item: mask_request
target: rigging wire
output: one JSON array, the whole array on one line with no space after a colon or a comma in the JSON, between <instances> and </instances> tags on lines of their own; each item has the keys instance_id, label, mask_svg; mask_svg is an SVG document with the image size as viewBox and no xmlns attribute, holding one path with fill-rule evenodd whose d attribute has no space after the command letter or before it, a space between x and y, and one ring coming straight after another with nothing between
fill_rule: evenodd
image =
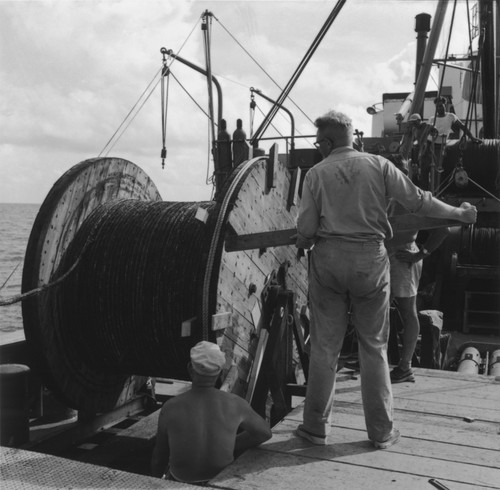
<instances>
[{"instance_id":1,"label":"rigging wire","mask_svg":"<svg viewBox=\"0 0 500 490\"><path fill-rule=\"evenodd\" d=\"M161 71L162 71L163 67L156 72L154 76L140 96L136 102L122 121L111 137L98 155L100 158L108 148L106 156L115 145L120 138L124 131L123 130L117 138L116 136L120 130L124 125L148 90L158 76ZM116 140L110 148L108 149L112 142L115 137L116 137ZM153 90L157 87L158 81L153 88ZM140 110L144 104L143 102L139 109ZM125 128L126 130L130 123L128 123ZM150 93L146 100L148 99L151 94Z\"/></svg>"},{"instance_id":2,"label":"rigging wire","mask_svg":"<svg viewBox=\"0 0 500 490\"><path fill-rule=\"evenodd\" d=\"M179 85L190 98L203 114L209 119L211 119L209 115L194 98L189 92L175 76L171 70L170 74Z\"/></svg>"},{"instance_id":3,"label":"rigging wire","mask_svg":"<svg viewBox=\"0 0 500 490\"><path fill-rule=\"evenodd\" d=\"M117 137L113 143L104 154L105 158L118 142L131 124L135 119L145 104L149 99L153 93L160 82L160 78L159 77L156 83L151 90L147 96L143 101L133 116L129 120Z\"/></svg>"},{"instance_id":4,"label":"rigging wire","mask_svg":"<svg viewBox=\"0 0 500 490\"><path fill-rule=\"evenodd\" d=\"M281 92L283 89L278 83L265 69L251 54L237 39L223 24L215 15L214 18L221 26L226 32L236 43L250 58L263 72L276 86ZM312 119L306 114L290 96L287 97L297 109L306 117L309 122L313 123Z\"/></svg>"},{"instance_id":5,"label":"rigging wire","mask_svg":"<svg viewBox=\"0 0 500 490\"><path fill-rule=\"evenodd\" d=\"M283 135L276 127L272 122L270 124L275 130L279 135L279 136L283 137ZM265 117L266 114L265 114L259 106L258 104L255 104L255 106L259 111L261 114L261 115Z\"/></svg>"},{"instance_id":6,"label":"rigging wire","mask_svg":"<svg viewBox=\"0 0 500 490\"><path fill-rule=\"evenodd\" d=\"M22 261L19 261L7 278L4 282L0 287L0 291L4 288L10 279L16 271L20 265L21 265Z\"/></svg>"},{"instance_id":7,"label":"rigging wire","mask_svg":"<svg viewBox=\"0 0 500 490\"><path fill-rule=\"evenodd\" d=\"M116 144L130 125L151 95L161 80L158 80L144 102L139 107L131 120L125 125L126 122L140 102L155 80L165 67L162 66L155 74L134 105L130 110L98 155L100 158L106 150L105 156L107 156L112 149ZM182 44L178 51L179 55L180 53L193 33L198 24L198 19ZM174 58L168 66L169 69L175 60ZM111 146L111 142L116 138L116 139ZM121 127L124 127L122 131L120 133Z\"/></svg>"},{"instance_id":8,"label":"rigging wire","mask_svg":"<svg viewBox=\"0 0 500 490\"><path fill-rule=\"evenodd\" d=\"M164 70L162 71L161 82L161 108L162 116L161 114L162 124L162 148L161 152L162 166L162 170L164 167L165 161L167 154L166 144L167 122L168 107L169 95L169 89L170 83L169 70L166 64L165 55L164 57ZM167 85L165 91L165 77L167 77Z\"/></svg>"},{"instance_id":9,"label":"rigging wire","mask_svg":"<svg viewBox=\"0 0 500 490\"><path fill-rule=\"evenodd\" d=\"M345 4L346 0L338 0L334 8L323 25L318 33L290 79L268 114L266 118L257 130L252 139L251 144L253 144L259 139L269 126L272 119L273 119L280 107L288 96L314 53L322 41L338 14Z\"/></svg>"}]
</instances>

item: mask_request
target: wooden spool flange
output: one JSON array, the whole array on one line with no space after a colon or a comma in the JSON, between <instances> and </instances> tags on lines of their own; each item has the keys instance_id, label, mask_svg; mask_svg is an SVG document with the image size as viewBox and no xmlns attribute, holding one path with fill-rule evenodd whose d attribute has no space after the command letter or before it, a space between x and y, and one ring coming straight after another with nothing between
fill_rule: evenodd
<instances>
[{"instance_id":1,"label":"wooden spool flange","mask_svg":"<svg viewBox=\"0 0 500 490\"><path fill-rule=\"evenodd\" d=\"M227 362L222 374L222 389L246 396L261 331L262 292L269 277L283 265L287 265L286 287L294 291L298 307L307 304L307 269L305 259L298 260L295 246L227 252L224 245L227 236L265 232L294 227L298 208L289 205L292 180L288 171L276 158L258 157L243 163L233 171L215 203L206 207L211 212L205 224L210 234L209 249L198 257L171 257L171 261L180 260L202 261L206 269L203 284L190 284L191 277L186 277L182 288L197 296L196 307L182 319L183 325L172 324L155 327L171 329L170 342L182 344L177 363L184 368L189 359L185 341L193 345L203 337L217 342L226 355ZM115 158L85 161L69 171L53 186L38 215L29 241L23 278L23 292L51 282L64 253L88 216L102 204L115 199L136 199L144 201L161 201L155 186L139 168L129 162ZM144 372L146 363L125 373L116 362L114 372L86 363L84 359L69 359L62 341L52 329L51 319L58 319L57 301L44 302L42 295L25 302L23 307L26 335L50 387L61 395L74 408L97 412L109 410L124 403L133 397L145 378L133 375L139 373L153 376L174 377L167 372ZM159 342L145 329L141 342ZM155 352L162 351L161 346L149 344ZM131 344L130 349L139 348Z\"/></svg>"},{"instance_id":2,"label":"wooden spool flange","mask_svg":"<svg viewBox=\"0 0 500 490\"><path fill-rule=\"evenodd\" d=\"M25 256L22 281L22 291L26 292L50 283L67 248L85 220L92 212L103 203L120 199L136 199L144 201L160 201L161 197L156 187L149 177L135 164L119 158L95 158L81 162L62 175L52 188L43 203L35 220L29 239ZM75 399L85 398L89 393L74 382L73 369L69 370L64 354L64 348L56 338L50 320L51 316L45 301L45 296L42 294L23 301L22 307L25 335L33 358L47 386L74 408L81 408L75 405ZM116 405L123 404L135 395L135 387L143 383L145 378L108 375L97 372L90 372L86 374L100 391L111 389L110 397L116 398Z\"/></svg>"}]
</instances>

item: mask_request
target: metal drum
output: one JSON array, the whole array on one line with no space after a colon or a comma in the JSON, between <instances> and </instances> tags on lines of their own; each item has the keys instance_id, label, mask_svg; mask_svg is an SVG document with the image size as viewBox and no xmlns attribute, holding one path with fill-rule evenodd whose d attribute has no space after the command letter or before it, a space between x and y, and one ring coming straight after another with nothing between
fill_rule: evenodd
<instances>
[{"instance_id":1,"label":"metal drum","mask_svg":"<svg viewBox=\"0 0 500 490\"><path fill-rule=\"evenodd\" d=\"M462 352L458 367L457 372L468 374L478 374L481 361L481 357L479 351L474 347L468 347Z\"/></svg>"},{"instance_id":2,"label":"metal drum","mask_svg":"<svg viewBox=\"0 0 500 490\"><path fill-rule=\"evenodd\" d=\"M500 376L500 349L499 349L492 352L489 365L489 370L488 374L491 376Z\"/></svg>"},{"instance_id":3,"label":"metal drum","mask_svg":"<svg viewBox=\"0 0 500 490\"><path fill-rule=\"evenodd\" d=\"M19 364L2 364L0 367L0 446L16 447L29 441L29 410L28 401L29 397L28 380L30 371L29 367Z\"/></svg>"}]
</instances>

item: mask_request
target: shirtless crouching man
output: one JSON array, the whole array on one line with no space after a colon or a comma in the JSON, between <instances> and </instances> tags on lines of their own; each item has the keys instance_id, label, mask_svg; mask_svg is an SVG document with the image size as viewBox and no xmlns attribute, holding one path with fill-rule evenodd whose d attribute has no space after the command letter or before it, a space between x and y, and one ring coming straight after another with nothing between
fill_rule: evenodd
<instances>
[{"instance_id":1,"label":"shirtless crouching man","mask_svg":"<svg viewBox=\"0 0 500 490\"><path fill-rule=\"evenodd\" d=\"M191 361L188 368L193 383L190 390L167 401L160 410L156 443L152 457L152 475L159 477L165 476L181 482L192 483L204 483L213 478L242 452L271 438L271 432L266 421L259 416L244 399L234 394L221 391L214 387L225 361L225 355L215 343L203 341L191 349Z\"/></svg>"}]
</instances>

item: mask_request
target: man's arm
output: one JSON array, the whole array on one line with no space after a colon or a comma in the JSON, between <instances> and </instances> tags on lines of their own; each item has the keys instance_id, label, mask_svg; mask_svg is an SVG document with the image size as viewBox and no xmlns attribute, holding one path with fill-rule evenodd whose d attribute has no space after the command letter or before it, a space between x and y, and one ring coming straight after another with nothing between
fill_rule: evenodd
<instances>
[{"instance_id":1,"label":"man's arm","mask_svg":"<svg viewBox=\"0 0 500 490\"><path fill-rule=\"evenodd\" d=\"M246 450L252 447L259 445L272 437L271 431L266 421L255 412L246 401L242 400L242 411L243 419L239 428L242 430L236 437L234 452L234 457L237 457Z\"/></svg>"},{"instance_id":2,"label":"man's arm","mask_svg":"<svg viewBox=\"0 0 500 490\"><path fill-rule=\"evenodd\" d=\"M428 191L424 191L416 186L390 162L384 159L385 165L384 171L388 196L393 198L415 215L435 218L454 219L462 222L466 224L470 224L475 222L477 218L477 211L476 207L467 202L463 202L460 207L451 206L436 198Z\"/></svg>"},{"instance_id":3,"label":"man's arm","mask_svg":"<svg viewBox=\"0 0 500 490\"><path fill-rule=\"evenodd\" d=\"M156 438L156 443L152 454L151 469L151 473L153 476L161 478L165 473L167 469L169 460L170 452L168 441L168 436L165 412L162 407L158 421L158 428Z\"/></svg>"},{"instance_id":4,"label":"man's arm","mask_svg":"<svg viewBox=\"0 0 500 490\"><path fill-rule=\"evenodd\" d=\"M319 224L319 214L310 188L308 175L307 174L303 184L299 213L297 220L297 238L296 247L304 249L309 249L314 245Z\"/></svg>"},{"instance_id":5,"label":"man's arm","mask_svg":"<svg viewBox=\"0 0 500 490\"><path fill-rule=\"evenodd\" d=\"M466 224L471 224L476 222L477 216L477 211L476 207L467 202L463 202L459 207L451 206L436 198L432 197L431 205L425 214L425 216L435 218L455 219Z\"/></svg>"},{"instance_id":6,"label":"man's arm","mask_svg":"<svg viewBox=\"0 0 500 490\"><path fill-rule=\"evenodd\" d=\"M402 262L415 263L426 258L434 252L443 242L450 232L450 228L438 228L436 229L430 230L429 234L425 242L419 252L414 253L407 250L401 250L396 252L395 257Z\"/></svg>"},{"instance_id":7,"label":"man's arm","mask_svg":"<svg viewBox=\"0 0 500 490\"><path fill-rule=\"evenodd\" d=\"M453 130L461 130L475 143L482 143L482 140L474 136L466 125L459 119L457 119L452 125Z\"/></svg>"}]
</instances>

